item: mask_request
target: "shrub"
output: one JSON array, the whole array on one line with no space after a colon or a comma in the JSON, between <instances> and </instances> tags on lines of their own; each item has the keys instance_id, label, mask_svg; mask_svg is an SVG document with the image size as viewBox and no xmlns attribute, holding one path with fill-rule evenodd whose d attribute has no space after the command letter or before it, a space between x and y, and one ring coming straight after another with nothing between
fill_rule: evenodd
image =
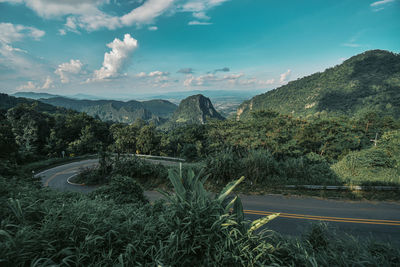
<instances>
[{"instance_id":1,"label":"shrub","mask_svg":"<svg viewBox=\"0 0 400 267\"><path fill-rule=\"evenodd\" d=\"M98 197L107 200L113 200L116 204L137 203L141 204L149 202L144 195L143 189L133 178L119 175L114 175L111 179L110 183L99 188L95 190L92 194L94 197Z\"/></svg>"},{"instance_id":2,"label":"shrub","mask_svg":"<svg viewBox=\"0 0 400 267\"><path fill-rule=\"evenodd\" d=\"M279 167L278 163L274 158L272 154L267 150L251 150L242 160L241 164L245 175L247 177L255 183L261 182L266 183L271 182L271 180L279 174Z\"/></svg>"},{"instance_id":3,"label":"shrub","mask_svg":"<svg viewBox=\"0 0 400 267\"><path fill-rule=\"evenodd\" d=\"M241 175L242 171L240 159L238 153L235 153L232 148L229 148L208 157L206 160L206 166L207 174L209 174L212 181L220 182L226 182L230 181L234 177L238 177Z\"/></svg>"},{"instance_id":4,"label":"shrub","mask_svg":"<svg viewBox=\"0 0 400 267\"><path fill-rule=\"evenodd\" d=\"M123 176L127 176L145 181L152 179L166 179L168 174L167 168L160 164L157 165L138 158L139 157L129 157L121 158L115 162L114 167L112 173L114 175L118 174Z\"/></svg>"}]
</instances>

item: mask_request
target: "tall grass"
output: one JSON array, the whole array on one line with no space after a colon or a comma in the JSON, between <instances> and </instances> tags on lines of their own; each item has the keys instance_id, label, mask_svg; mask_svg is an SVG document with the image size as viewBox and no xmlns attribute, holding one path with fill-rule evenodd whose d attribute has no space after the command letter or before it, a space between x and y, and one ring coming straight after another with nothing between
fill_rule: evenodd
<instances>
[{"instance_id":1,"label":"tall grass","mask_svg":"<svg viewBox=\"0 0 400 267\"><path fill-rule=\"evenodd\" d=\"M289 184L320 184L327 185L340 184L341 182L333 171L331 170L329 165L324 158L314 153L310 153L305 156L297 158L291 158L277 159L267 150L251 150L240 155L230 150L217 153L209 157L206 161L206 169L208 174L210 174L212 181L225 182L235 175L242 175L249 178L247 179L256 185L273 186L279 186Z\"/></svg>"},{"instance_id":2,"label":"tall grass","mask_svg":"<svg viewBox=\"0 0 400 267\"><path fill-rule=\"evenodd\" d=\"M234 180L215 196L206 191L203 186L206 177L189 172L182 176L178 173L170 173L169 178L174 186L175 194L167 194L169 203L159 202L152 204L139 204L140 195L135 184L132 187L138 199L125 204L114 197L124 193L127 181L123 178L117 179L117 185L111 190L101 192L102 197L93 197L74 193L62 193L44 189L35 188L29 183L21 179L0 178L0 265L5 266L155 266L186 266L190 265L205 266L319 266L396 266L400 260L400 250L392 246L371 241L361 242L355 239L341 236L318 226L298 239L288 238L267 230L260 230L263 225L275 216L268 217L251 222L244 218L242 205L239 198L228 199L228 195L244 179Z\"/></svg>"}]
</instances>

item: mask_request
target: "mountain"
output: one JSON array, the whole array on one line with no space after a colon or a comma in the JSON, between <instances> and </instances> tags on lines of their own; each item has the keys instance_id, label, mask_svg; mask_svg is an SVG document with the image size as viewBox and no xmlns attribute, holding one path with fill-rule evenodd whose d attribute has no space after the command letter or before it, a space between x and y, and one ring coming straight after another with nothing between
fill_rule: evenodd
<instances>
[{"instance_id":1,"label":"mountain","mask_svg":"<svg viewBox=\"0 0 400 267\"><path fill-rule=\"evenodd\" d=\"M296 116L304 116L324 111L330 114L341 114L356 115L364 112L370 110L380 111L384 114L400 117L400 55L388 51L380 50L370 50L352 57L341 64L334 67L288 83L288 84L254 97L251 99L242 103L239 107L236 114L238 120L248 117L252 111L263 110L269 109L288 114L290 113Z\"/></svg>"},{"instance_id":2,"label":"mountain","mask_svg":"<svg viewBox=\"0 0 400 267\"><path fill-rule=\"evenodd\" d=\"M32 104L36 105L37 110L43 112L53 113L60 112L65 112L64 108L59 108L49 104L43 103L39 101L26 98L16 97L1 93L0 94L0 110L7 110L16 106L19 104L25 104L32 105Z\"/></svg>"},{"instance_id":3,"label":"mountain","mask_svg":"<svg viewBox=\"0 0 400 267\"><path fill-rule=\"evenodd\" d=\"M16 92L18 93L14 93L12 96L16 97L20 97L34 99L36 100L41 99L46 99L55 97L59 97L59 95L50 94L46 93L26 92Z\"/></svg>"},{"instance_id":4,"label":"mountain","mask_svg":"<svg viewBox=\"0 0 400 267\"><path fill-rule=\"evenodd\" d=\"M210 99L200 94L197 94L186 98L181 101L177 109L169 120L163 128L170 128L182 124L203 124L210 119L215 119L222 120L225 118L219 114L214 108L212 104Z\"/></svg>"},{"instance_id":5,"label":"mountain","mask_svg":"<svg viewBox=\"0 0 400 267\"><path fill-rule=\"evenodd\" d=\"M56 98L40 99L42 102L56 106L72 109L80 112L84 112L92 116L98 116L101 120L128 123L132 123L137 119L142 119L146 121L153 121L157 124L164 122L167 118L171 116L177 107L173 104L167 101L161 100L156 100L140 102L133 100L125 102L113 100L80 100L61 97L54 97Z\"/></svg>"}]
</instances>

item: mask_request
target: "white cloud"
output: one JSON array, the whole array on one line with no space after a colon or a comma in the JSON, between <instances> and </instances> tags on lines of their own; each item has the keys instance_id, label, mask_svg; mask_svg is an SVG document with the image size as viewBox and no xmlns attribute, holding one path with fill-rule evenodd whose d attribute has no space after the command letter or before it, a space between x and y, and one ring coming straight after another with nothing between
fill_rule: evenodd
<instances>
[{"instance_id":1,"label":"white cloud","mask_svg":"<svg viewBox=\"0 0 400 267\"><path fill-rule=\"evenodd\" d=\"M61 36L66 35L66 30L64 29L59 29L58 31L59 35L63 35Z\"/></svg>"},{"instance_id":2,"label":"white cloud","mask_svg":"<svg viewBox=\"0 0 400 267\"><path fill-rule=\"evenodd\" d=\"M67 17L65 25L66 29L73 32L79 32L79 29L84 29L88 31L92 31L104 28L113 30L121 27L134 25L139 26L153 23L158 17L164 14L173 14L179 12L190 12L196 20L189 23L189 25L209 25L206 21L211 18L205 14L207 11L230 0L156 0L136 1L138 6L122 16L116 16L112 14L107 14L102 6L111 4L118 5L118 2L107 0L67 0L63 1L59 0L0 0L0 2L6 2L24 4L29 8L33 10L40 16L47 19L60 18Z\"/></svg>"},{"instance_id":3,"label":"white cloud","mask_svg":"<svg viewBox=\"0 0 400 267\"><path fill-rule=\"evenodd\" d=\"M154 71L152 73L151 71L148 75L149 77L160 76L168 76L169 74L168 72Z\"/></svg>"},{"instance_id":4,"label":"white cloud","mask_svg":"<svg viewBox=\"0 0 400 267\"><path fill-rule=\"evenodd\" d=\"M266 86L271 85L275 83L275 79L263 80L259 80L255 78L250 78L248 79L240 80L240 82L238 82L242 85L257 86Z\"/></svg>"},{"instance_id":5,"label":"white cloud","mask_svg":"<svg viewBox=\"0 0 400 267\"><path fill-rule=\"evenodd\" d=\"M141 72L135 75L138 78L142 78L147 80L150 85L155 85L155 86L169 82L169 77L170 73L168 72L157 71L159 70L155 71L153 71L148 73L148 74L144 72Z\"/></svg>"},{"instance_id":6,"label":"white cloud","mask_svg":"<svg viewBox=\"0 0 400 267\"><path fill-rule=\"evenodd\" d=\"M205 12L209 10L226 2L230 0L189 0L184 4L180 6L180 11L183 12L191 12L194 18L198 19L197 20L191 21L187 24L190 25L209 25L212 23L207 22L210 18Z\"/></svg>"},{"instance_id":7,"label":"white cloud","mask_svg":"<svg viewBox=\"0 0 400 267\"><path fill-rule=\"evenodd\" d=\"M103 62L102 66L99 70L95 70L93 79L88 81L100 81L109 79L110 78L117 77L121 74L119 73L130 58L131 55L138 45L136 39L132 38L130 34L125 34L122 42L119 38L115 38L113 42L106 45L113 50L109 52L105 53Z\"/></svg>"},{"instance_id":8,"label":"white cloud","mask_svg":"<svg viewBox=\"0 0 400 267\"><path fill-rule=\"evenodd\" d=\"M291 70L289 69L284 73L280 74L280 83L283 84L287 82L290 77L291 73Z\"/></svg>"},{"instance_id":9,"label":"white cloud","mask_svg":"<svg viewBox=\"0 0 400 267\"><path fill-rule=\"evenodd\" d=\"M145 72L141 72L135 75L135 76L139 78L143 78L148 76L147 75Z\"/></svg>"},{"instance_id":10,"label":"white cloud","mask_svg":"<svg viewBox=\"0 0 400 267\"><path fill-rule=\"evenodd\" d=\"M152 23L154 20L156 18L168 10L173 4L174 0L148 0L140 6L134 9L130 12L120 18L122 25L129 26L136 24L145 24Z\"/></svg>"},{"instance_id":11,"label":"white cloud","mask_svg":"<svg viewBox=\"0 0 400 267\"><path fill-rule=\"evenodd\" d=\"M204 20L208 20L211 18L205 14L206 13L202 11L200 12L195 12L193 13L193 17L197 18L196 19Z\"/></svg>"},{"instance_id":12,"label":"white cloud","mask_svg":"<svg viewBox=\"0 0 400 267\"><path fill-rule=\"evenodd\" d=\"M42 89L48 89L52 87L53 87L53 80L49 77L51 76L47 76L47 77L42 87Z\"/></svg>"},{"instance_id":13,"label":"white cloud","mask_svg":"<svg viewBox=\"0 0 400 267\"><path fill-rule=\"evenodd\" d=\"M191 21L187 23L189 24L187 25L210 25L213 23L207 22L195 21Z\"/></svg>"},{"instance_id":14,"label":"white cloud","mask_svg":"<svg viewBox=\"0 0 400 267\"><path fill-rule=\"evenodd\" d=\"M39 85L31 81L28 81L27 83L17 87L16 90L19 91L29 90L30 91L35 91L43 89L48 89L52 87L54 87L52 79L48 76L47 77L42 86Z\"/></svg>"},{"instance_id":15,"label":"white cloud","mask_svg":"<svg viewBox=\"0 0 400 267\"><path fill-rule=\"evenodd\" d=\"M362 45L355 43L343 43L342 45L346 47L354 47L352 48L356 47L360 47Z\"/></svg>"},{"instance_id":16,"label":"white cloud","mask_svg":"<svg viewBox=\"0 0 400 267\"><path fill-rule=\"evenodd\" d=\"M34 27L32 27L21 25L17 25L10 23L0 23L0 40L1 42L9 44L18 41L20 41L26 37L29 37L35 39L33 40L38 40L45 35L45 32Z\"/></svg>"},{"instance_id":17,"label":"white cloud","mask_svg":"<svg viewBox=\"0 0 400 267\"><path fill-rule=\"evenodd\" d=\"M30 90L37 90L38 88L38 86L31 81L28 81L27 83L16 88L17 91Z\"/></svg>"},{"instance_id":18,"label":"white cloud","mask_svg":"<svg viewBox=\"0 0 400 267\"><path fill-rule=\"evenodd\" d=\"M396 1L394 0L380 0L382 1L377 1L370 4L371 7L374 7L379 6L392 2Z\"/></svg>"},{"instance_id":19,"label":"white cloud","mask_svg":"<svg viewBox=\"0 0 400 267\"><path fill-rule=\"evenodd\" d=\"M78 74L81 72L83 65L80 60L77 59L77 60L72 59L68 62L60 64L54 73L58 75L59 75L60 78L62 83L69 83L70 79L70 74Z\"/></svg>"},{"instance_id":20,"label":"white cloud","mask_svg":"<svg viewBox=\"0 0 400 267\"><path fill-rule=\"evenodd\" d=\"M221 77L218 76L213 73L210 73L196 77L193 75L187 75L185 80L184 81L184 86L206 86L212 83L221 82L227 82L231 84L235 84L240 78L244 76L244 74L242 73L225 75Z\"/></svg>"},{"instance_id":21,"label":"white cloud","mask_svg":"<svg viewBox=\"0 0 400 267\"><path fill-rule=\"evenodd\" d=\"M156 26L152 26L148 27L148 30L153 31L157 31L158 29L158 27Z\"/></svg>"}]
</instances>

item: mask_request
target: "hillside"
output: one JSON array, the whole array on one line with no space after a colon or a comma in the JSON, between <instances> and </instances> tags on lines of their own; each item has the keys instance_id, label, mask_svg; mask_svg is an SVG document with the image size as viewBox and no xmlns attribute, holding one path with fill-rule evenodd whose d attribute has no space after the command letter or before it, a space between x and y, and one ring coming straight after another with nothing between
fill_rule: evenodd
<instances>
[{"instance_id":1,"label":"hillside","mask_svg":"<svg viewBox=\"0 0 400 267\"><path fill-rule=\"evenodd\" d=\"M158 124L165 120L166 118L170 117L177 107L173 104L167 101L161 100L154 100L142 102L133 100L125 102L113 100L80 100L61 97L54 97L56 98L40 99L42 102L53 105L67 108L86 113L92 116L98 116L101 120L128 123L132 123L138 119L142 119L146 121L154 121Z\"/></svg>"},{"instance_id":2,"label":"hillside","mask_svg":"<svg viewBox=\"0 0 400 267\"><path fill-rule=\"evenodd\" d=\"M370 110L376 110L395 117L400 117L400 55L382 50L372 50L352 57L341 64L334 67L288 83L288 84L254 97L251 99L242 103L237 110L237 119L242 119L248 117L252 111L271 109L286 114L290 113L296 116L304 116L315 113L325 111L330 113L354 115Z\"/></svg>"},{"instance_id":3,"label":"hillside","mask_svg":"<svg viewBox=\"0 0 400 267\"><path fill-rule=\"evenodd\" d=\"M184 124L203 124L210 119L215 119L222 120L225 118L219 114L214 108L212 104L210 99L200 94L196 95L190 96L181 101L177 109L172 116L168 122L165 127L169 128L170 127L175 125Z\"/></svg>"},{"instance_id":4,"label":"hillside","mask_svg":"<svg viewBox=\"0 0 400 267\"><path fill-rule=\"evenodd\" d=\"M56 107L52 105L40 102L35 100L24 98L10 96L6 94L0 93L0 110L7 110L18 105L19 104L26 104L30 105L35 104L37 110L43 112L56 113L56 112L64 110L64 109Z\"/></svg>"}]
</instances>

